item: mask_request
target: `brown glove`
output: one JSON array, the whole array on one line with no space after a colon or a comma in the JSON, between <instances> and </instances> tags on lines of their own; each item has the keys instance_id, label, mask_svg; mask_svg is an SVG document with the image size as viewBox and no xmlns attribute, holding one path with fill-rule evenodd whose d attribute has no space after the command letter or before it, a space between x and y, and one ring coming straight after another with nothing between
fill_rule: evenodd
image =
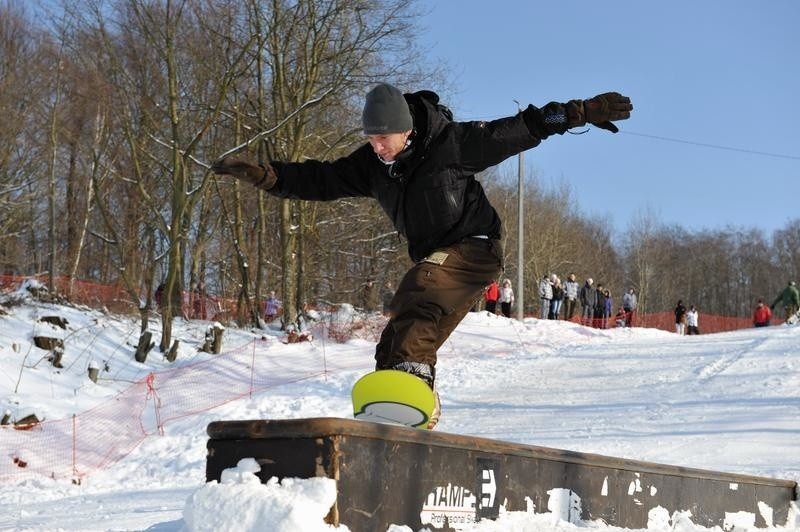
<instances>
[{"instance_id":1,"label":"brown glove","mask_svg":"<svg viewBox=\"0 0 800 532\"><path fill-rule=\"evenodd\" d=\"M270 190L275 184L277 180L277 176L272 166L268 164L256 164L245 158L226 157L211 164L211 171L219 175L230 175L263 190Z\"/></svg>"},{"instance_id":2,"label":"brown glove","mask_svg":"<svg viewBox=\"0 0 800 532\"><path fill-rule=\"evenodd\" d=\"M582 126L589 123L595 126L615 133L619 131L613 121L628 119L633 107L628 97L615 92L608 92L586 100L572 100L566 104L567 120L567 128Z\"/></svg>"}]
</instances>

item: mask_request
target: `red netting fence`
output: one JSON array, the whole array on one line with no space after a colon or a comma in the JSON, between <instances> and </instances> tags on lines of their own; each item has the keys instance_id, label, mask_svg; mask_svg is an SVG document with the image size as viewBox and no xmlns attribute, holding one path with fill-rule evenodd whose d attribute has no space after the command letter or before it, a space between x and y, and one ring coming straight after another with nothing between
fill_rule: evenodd
<instances>
[{"instance_id":1,"label":"red netting fence","mask_svg":"<svg viewBox=\"0 0 800 532\"><path fill-rule=\"evenodd\" d=\"M128 292L121 285L105 284L76 280L72 280L65 275L54 278L53 284L58 294L68 298L69 302L78 305L84 305L94 308L106 308L111 312L130 313L136 312L140 304L139 300L133 301ZM185 318L225 321L236 315L238 304L236 300L231 298L222 298L209 294L199 294L193 291L183 291L182 296L182 304L181 313ZM41 284L46 286L49 280L47 275L28 276L0 275L0 290L11 290L16 288L27 279L35 279ZM139 297L141 301L146 298L146 294L142 293ZM153 301L153 308L157 307Z\"/></svg>"},{"instance_id":2,"label":"red netting fence","mask_svg":"<svg viewBox=\"0 0 800 532\"><path fill-rule=\"evenodd\" d=\"M242 346L207 360L150 374L116 396L92 409L62 420L39 422L27 428L11 425L0 426L0 480L19 478L28 475L42 475L58 479L70 478L77 481L89 473L108 467L127 455L147 437L161 432L170 421L195 415L257 392L355 367L313 356L295 358L288 367L282 357L269 356L267 340L254 340ZM330 321L320 324L314 336L340 341L356 336L376 341L386 320L365 320L350 317L338 322L332 312ZM110 302L125 301L123 291L118 287L75 282L72 300L86 305L111 307ZM703 334L752 327L750 319L701 315L700 329ZM634 325L674 331L674 315L670 312L634 316ZM603 320L592 320L584 325L602 328L617 327L614 317ZM0 277L0 287L9 288L23 279ZM358 367L368 367L371 361L363 361ZM580 323L581 318L571 320Z\"/></svg>"},{"instance_id":3,"label":"red netting fence","mask_svg":"<svg viewBox=\"0 0 800 532\"><path fill-rule=\"evenodd\" d=\"M0 480L13 479L31 475L42 475L56 479L72 479L76 481L88 474L108 467L128 454L149 436L160 433L169 422L201 413L244 397L290 383L315 378L326 372L330 373L354 368L335 361L326 361L313 357L297 357L288 368L281 357L270 356L265 352L270 341L255 340L229 352L204 361L149 374L121 393L90 410L62 420L45 421L25 427L10 425L0 426ZM362 361L361 366L369 366L369 361Z\"/></svg>"},{"instance_id":4,"label":"red netting fence","mask_svg":"<svg viewBox=\"0 0 800 532\"><path fill-rule=\"evenodd\" d=\"M701 334L718 333L753 327L752 318L718 316L718 315L699 314L698 328ZM632 326L658 329L670 332L676 332L674 312L665 312L642 314L634 312L632 318ZM600 329L607 329L621 326L616 317L583 319L579 316L575 316L569 321Z\"/></svg>"}]
</instances>

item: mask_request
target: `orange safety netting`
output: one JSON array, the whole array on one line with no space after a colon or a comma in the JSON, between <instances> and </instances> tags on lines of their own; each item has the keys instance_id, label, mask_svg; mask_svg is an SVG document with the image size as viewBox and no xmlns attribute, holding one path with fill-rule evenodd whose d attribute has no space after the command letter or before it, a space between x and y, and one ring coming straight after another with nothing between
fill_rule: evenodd
<instances>
[{"instance_id":1,"label":"orange safety netting","mask_svg":"<svg viewBox=\"0 0 800 532\"><path fill-rule=\"evenodd\" d=\"M279 357L270 357L264 351L270 342L255 340L236 349L207 360L150 374L121 393L92 409L67 419L40 422L24 427L9 425L0 426L0 480L18 479L33 475L42 475L52 478L79 481L83 476L110 466L127 455L149 436L163 433L163 429L170 421L196 415L240 398L283 385L317 377L323 374L350 368L318 360L294 361L291 368L286 368Z\"/></svg>"},{"instance_id":2,"label":"orange safety netting","mask_svg":"<svg viewBox=\"0 0 800 532\"><path fill-rule=\"evenodd\" d=\"M736 317L730 317L714 315L700 314L698 328L701 334L725 332L753 327L752 318ZM671 312L640 314L634 312L632 319L634 327L653 328L675 333L675 315ZM591 327L601 329L615 328L621 326L615 317L583 319L579 316L575 316L569 321Z\"/></svg>"},{"instance_id":3,"label":"orange safety netting","mask_svg":"<svg viewBox=\"0 0 800 532\"><path fill-rule=\"evenodd\" d=\"M95 308L105 308L113 312L127 313L136 311L140 304L139 300L133 300L128 292L120 285L112 285L76 280L71 280L66 276L59 276L54 278L53 283L58 294L64 297L73 304L84 305ZM236 300L221 298L206 294L199 294L195 292L183 291L181 315L187 318L208 320L223 319L228 319L235 315L238 307ZM41 284L47 287L49 280L47 275L28 276L0 275L0 290L11 290L16 288L27 279L35 279ZM140 294L139 299L144 300L146 295Z\"/></svg>"},{"instance_id":4,"label":"orange safety netting","mask_svg":"<svg viewBox=\"0 0 800 532\"><path fill-rule=\"evenodd\" d=\"M89 473L108 467L127 455L149 436L161 432L170 421L195 415L254 393L348 368L324 360L294 361L290 368L280 363L280 357L272 357L265 351L270 342L255 340L236 349L208 360L150 374L121 393L91 410L77 414L67 419L35 423L25 429L11 425L0 426L0 480L21 478L27 475L42 475L58 479L70 478L76 481ZM125 300L125 292L118 287L81 282L74 282L72 301L92 306L102 305L110 309L110 302L124 302L131 309L131 302ZM324 337L341 340L354 336L369 336L373 341L380 333L365 320L320 325ZM702 334L752 327L750 318L733 318L701 314L699 328ZM675 332L674 314L669 312L634 315L634 326L655 328ZM604 320L591 320L583 325L601 328L617 327L615 317ZM12 288L25 278L13 276L0 276L0 288ZM195 308L196 300L186 296L184 303L187 310ZM209 315L210 307L199 306L199 313ZM581 318L577 316L570 321L581 323ZM69 282L64 277L58 283Z\"/></svg>"}]
</instances>

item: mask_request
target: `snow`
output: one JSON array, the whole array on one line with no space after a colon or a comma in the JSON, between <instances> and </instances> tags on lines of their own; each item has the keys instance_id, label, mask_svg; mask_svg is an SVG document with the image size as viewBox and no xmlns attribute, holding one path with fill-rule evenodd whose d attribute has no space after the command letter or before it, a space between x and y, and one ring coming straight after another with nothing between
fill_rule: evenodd
<instances>
[{"instance_id":1,"label":"snow","mask_svg":"<svg viewBox=\"0 0 800 532\"><path fill-rule=\"evenodd\" d=\"M285 345L281 331L226 327L222 355L198 352L210 322L175 319L174 334L182 342L176 362L169 364L155 348L142 365L132 360L141 325L134 317L116 316L94 310L34 302L22 288L0 306L0 408L17 420L31 413L48 421L67 420L119 400L120 395L153 372L157 386L170 371L210 367L198 387L183 392L199 406L191 415L173 416L159 428L150 413L143 416L144 437L120 459L81 475L80 482L40 475L13 476L0 480L0 530L128 530L173 531L204 530L347 531L322 522L335 497L334 480L320 478L257 482L255 461L246 459L225 473L220 483L205 483L206 425L217 420L351 417L349 387L373 365L374 336L381 330L379 317L357 331L362 337L339 343L315 329L312 341ZM800 358L800 326L781 326L691 337L650 329L590 329L571 323L526 319L523 323L484 313L471 313L440 350L437 377L444 412L437 431L697 468L800 481ZM597 522L570 522L561 509L574 503L567 494L552 493L548 513L506 512L496 521L484 521L464 530L560 532L586 528L608 531L622 530ZM252 394L226 393L242 365L241 346L257 363L270 364L272 380ZM689 513L652 512L647 530L684 532L710 530L693 524ZM33 346L33 335L59 337L65 344L62 369L53 368L45 351ZM316 315L331 326L343 327L359 319L350 306L343 305L335 317ZM754 516L729 514L726 530L750 530ZM800 516L794 507L788 524L776 523L772 530L800 531ZM14 453L4 429L0 429L0 460ZM39 320L51 315L67 318L67 330ZM224 399L208 410L201 400L218 395ZM96 385L86 375L90 365L100 369ZM417 532L397 522L390 532ZM149 324L158 344L159 321Z\"/></svg>"}]
</instances>

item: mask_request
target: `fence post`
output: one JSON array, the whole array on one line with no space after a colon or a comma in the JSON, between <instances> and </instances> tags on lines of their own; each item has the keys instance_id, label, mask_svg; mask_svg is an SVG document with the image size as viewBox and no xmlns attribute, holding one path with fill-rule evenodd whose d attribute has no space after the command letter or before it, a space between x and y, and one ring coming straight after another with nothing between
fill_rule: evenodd
<instances>
[{"instance_id":1,"label":"fence post","mask_svg":"<svg viewBox=\"0 0 800 532\"><path fill-rule=\"evenodd\" d=\"M255 338L252 340L253 346L252 352L251 367L250 385L249 390L249 397L252 398L254 387L255 362L256 342L257 340Z\"/></svg>"},{"instance_id":2,"label":"fence post","mask_svg":"<svg viewBox=\"0 0 800 532\"><path fill-rule=\"evenodd\" d=\"M147 396L148 398L152 396L153 398L157 427L159 435L164 435L163 426L161 421L160 412L160 399L157 393L154 383L155 379L155 373L150 373L146 379L146 383L148 388Z\"/></svg>"},{"instance_id":3,"label":"fence post","mask_svg":"<svg viewBox=\"0 0 800 532\"><path fill-rule=\"evenodd\" d=\"M73 478L72 480L73 484L80 484L79 476L77 466L77 416L73 412L72 419L72 466Z\"/></svg>"}]
</instances>

